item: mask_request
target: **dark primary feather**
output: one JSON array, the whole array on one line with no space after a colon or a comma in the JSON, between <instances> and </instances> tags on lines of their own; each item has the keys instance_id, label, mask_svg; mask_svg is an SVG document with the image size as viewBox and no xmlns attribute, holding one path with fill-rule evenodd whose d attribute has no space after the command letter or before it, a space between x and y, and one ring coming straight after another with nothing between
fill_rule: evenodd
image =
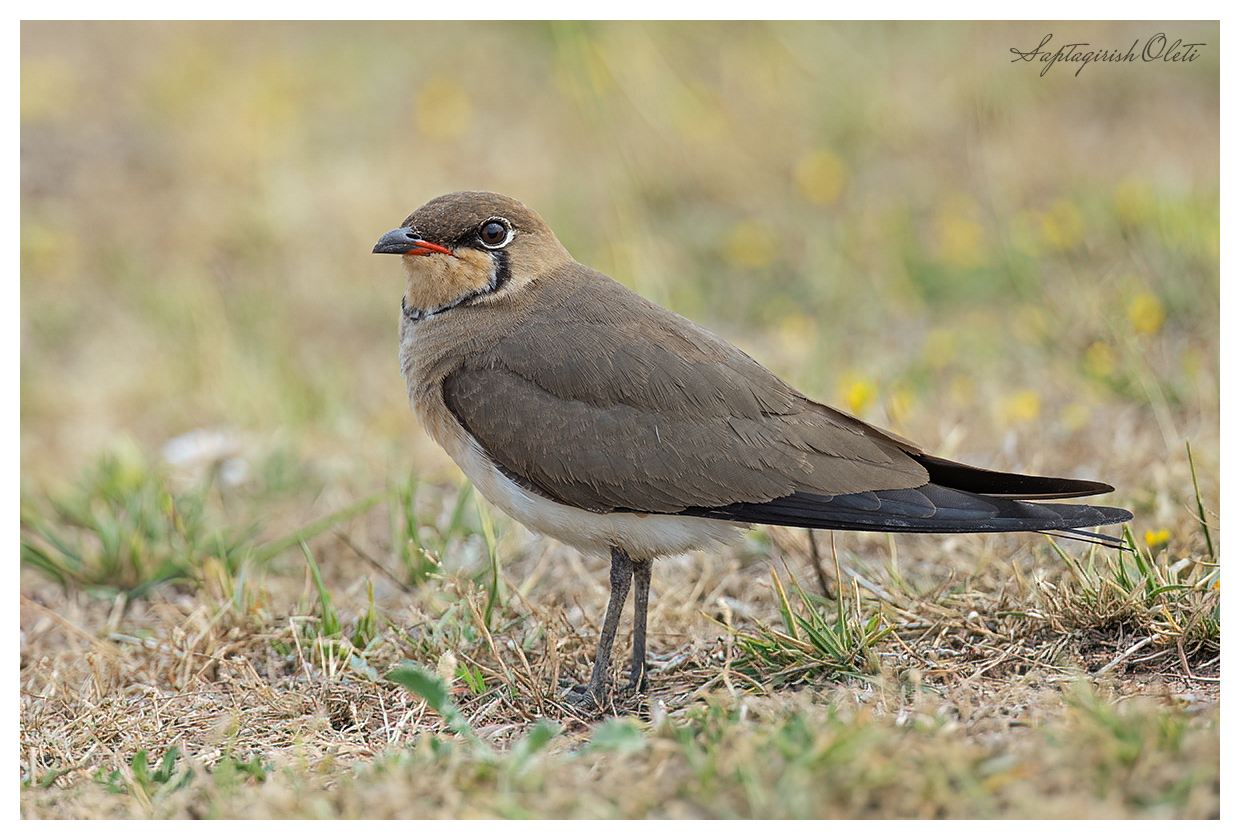
<instances>
[{"instance_id":1,"label":"dark primary feather","mask_svg":"<svg viewBox=\"0 0 1240 840\"><path fill-rule=\"evenodd\" d=\"M1006 498L1033 499L1053 499L1086 496L1113 492L1114 488L1102 482L1027 475L1000 472L974 467L922 453L912 456L927 469L931 482L963 491Z\"/></svg>"}]
</instances>

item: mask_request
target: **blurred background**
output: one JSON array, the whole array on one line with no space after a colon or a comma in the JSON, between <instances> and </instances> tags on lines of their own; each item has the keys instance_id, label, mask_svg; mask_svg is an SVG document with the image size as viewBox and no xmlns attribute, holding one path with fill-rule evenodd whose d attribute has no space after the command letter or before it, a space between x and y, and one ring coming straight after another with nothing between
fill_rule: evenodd
<instances>
[{"instance_id":1,"label":"blurred background","mask_svg":"<svg viewBox=\"0 0 1240 840\"><path fill-rule=\"evenodd\" d=\"M410 473L450 484L460 475L416 426L397 365L396 325L403 278L397 259L371 256L373 243L429 198L462 188L501 191L536 208L576 258L724 336L808 394L910 437L935 452L990 467L1105 478L1150 527L1188 516L1184 441L1192 443L1207 500L1217 500L1219 410L1219 24L1059 24L155 23L24 23L21 29L21 450L23 487L49 490L69 482L103 453L120 449L178 462L226 461L237 484L312 483L328 509ZM1045 66L1014 61L1010 50L1077 42L1124 51L1162 32L1169 41L1204 42L1195 61Z\"/></svg>"}]
</instances>

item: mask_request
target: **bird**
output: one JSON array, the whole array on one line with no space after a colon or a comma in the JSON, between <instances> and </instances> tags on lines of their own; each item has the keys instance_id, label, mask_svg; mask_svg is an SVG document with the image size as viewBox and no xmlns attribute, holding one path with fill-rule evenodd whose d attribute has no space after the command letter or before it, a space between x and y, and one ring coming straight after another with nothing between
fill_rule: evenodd
<instances>
[{"instance_id":1,"label":"bird","mask_svg":"<svg viewBox=\"0 0 1240 840\"><path fill-rule=\"evenodd\" d=\"M399 357L410 404L420 423L490 503L532 530L584 551L611 556L609 598L589 682L568 691L573 704L600 709L609 699L608 675L618 626L630 588L635 592L629 692L648 691L646 630L653 560L730 541L743 529L761 524L815 529L929 533L1054 532L1120 547L1121 540L1081 530L1130 520L1127 509L1045 501L1113 492L1103 482L996 472L940 458L900 436L808 398L736 347L694 323L642 297L611 277L575 261L542 217L521 202L493 192L467 191L438 196L379 239L372 253L401 255L406 283L399 315Z\"/></svg>"}]
</instances>

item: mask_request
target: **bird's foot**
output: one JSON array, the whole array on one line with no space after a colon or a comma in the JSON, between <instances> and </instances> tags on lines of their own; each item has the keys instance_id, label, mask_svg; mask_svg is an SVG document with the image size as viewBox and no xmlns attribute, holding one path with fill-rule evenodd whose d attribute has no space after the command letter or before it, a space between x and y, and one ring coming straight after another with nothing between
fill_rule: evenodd
<instances>
[{"instance_id":1,"label":"bird's foot","mask_svg":"<svg viewBox=\"0 0 1240 840\"><path fill-rule=\"evenodd\" d=\"M590 685L579 684L571 686L565 696L565 700L570 705L586 711L596 711L602 709L610 699L610 693L605 686L594 687Z\"/></svg>"},{"instance_id":2,"label":"bird's foot","mask_svg":"<svg viewBox=\"0 0 1240 840\"><path fill-rule=\"evenodd\" d=\"M614 712L620 711L616 702L623 700L631 700L648 693L649 681L643 676L640 682L629 682L622 688L612 691L607 685L595 686L584 684L571 685L565 695L565 700L568 704L581 710L595 712L607 710Z\"/></svg>"}]
</instances>

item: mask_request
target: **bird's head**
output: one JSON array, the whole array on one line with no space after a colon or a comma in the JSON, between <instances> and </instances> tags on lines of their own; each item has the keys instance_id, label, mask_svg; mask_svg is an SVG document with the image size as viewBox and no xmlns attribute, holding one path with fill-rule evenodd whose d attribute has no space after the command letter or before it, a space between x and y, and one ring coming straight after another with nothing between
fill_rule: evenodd
<instances>
[{"instance_id":1,"label":"bird's head","mask_svg":"<svg viewBox=\"0 0 1240 840\"><path fill-rule=\"evenodd\" d=\"M409 215L400 227L384 235L373 248L374 253L402 255L408 282L404 302L407 314L415 319L430 316L460 305L473 304L516 293L544 273L572 259L545 222L534 211L514 199L490 192L459 192L437 197Z\"/></svg>"}]
</instances>

